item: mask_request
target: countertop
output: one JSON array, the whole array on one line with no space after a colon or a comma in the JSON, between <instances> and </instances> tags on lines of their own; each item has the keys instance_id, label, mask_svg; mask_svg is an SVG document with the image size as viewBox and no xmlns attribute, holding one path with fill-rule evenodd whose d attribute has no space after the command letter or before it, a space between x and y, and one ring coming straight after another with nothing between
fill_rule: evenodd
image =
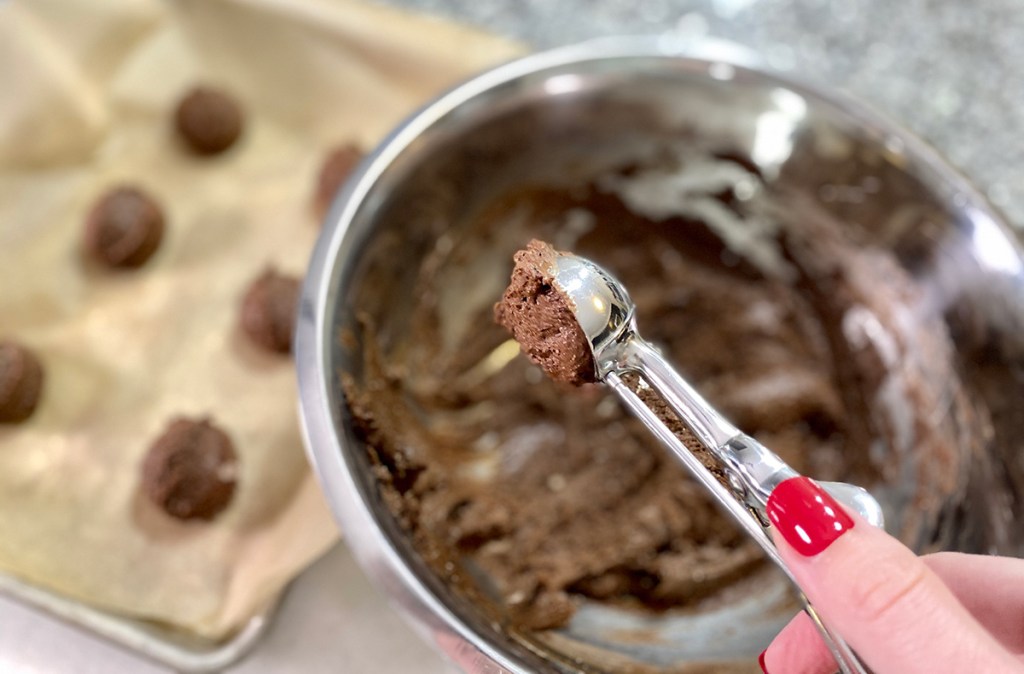
<instances>
[{"instance_id":1,"label":"countertop","mask_svg":"<svg viewBox=\"0 0 1024 674\"><path fill-rule=\"evenodd\" d=\"M248 657L227 670L230 674L262 674L274 672L300 672L304 674L453 674L451 670L388 606L383 596L362 574L344 545L338 545L305 572L289 589L267 633ZM142 659L118 647L0 596L0 672L7 674L165 674L170 670Z\"/></svg>"},{"instance_id":2,"label":"countertop","mask_svg":"<svg viewBox=\"0 0 1024 674\"><path fill-rule=\"evenodd\" d=\"M911 0L895 3L879 0L696 0L387 0L391 4L418 9L475 24L546 48L601 35L671 33L690 38L711 37L733 41L762 53L772 67L847 90L927 139L965 172L1016 225L1024 224L1024 114L1024 88L1019 71L1024 59L1024 14L1015 0L985 0L976 2ZM315 672L439 674L452 671L389 609L380 593L363 577L343 545L322 558L291 587L270 630L248 658L228 671L236 674L288 671ZM13 673L146 674L167 671L80 631L0 597L0 671Z\"/></svg>"},{"instance_id":3,"label":"countertop","mask_svg":"<svg viewBox=\"0 0 1024 674\"><path fill-rule=\"evenodd\" d=\"M1024 226L1024 114L1024 80L1021 76L1024 62L1024 13L1018 0L902 0L896 3L883 0L513 0L384 0L388 4L412 8L460 20L546 48L606 35L670 33L692 39L711 38L731 41L762 54L771 67L850 92L930 142L974 181L1016 226Z\"/></svg>"}]
</instances>

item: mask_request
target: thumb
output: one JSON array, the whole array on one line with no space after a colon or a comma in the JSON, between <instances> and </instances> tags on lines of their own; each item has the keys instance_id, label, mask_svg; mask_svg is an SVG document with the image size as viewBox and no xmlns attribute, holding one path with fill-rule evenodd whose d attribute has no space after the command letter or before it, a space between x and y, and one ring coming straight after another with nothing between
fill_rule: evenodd
<instances>
[{"instance_id":1,"label":"thumb","mask_svg":"<svg viewBox=\"0 0 1024 674\"><path fill-rule=\"evenodd\" d=\"M993 674L1020 674L1024 667L975 620L934 573L916 555L893 538L843 508L811 479L799 477L787 480L775 488L768 501L767 513L773 524L773 536L781 554L805 594L832 628L842 635L877 674L904 674L977 671Z\"/></svg>"}]
</instances>

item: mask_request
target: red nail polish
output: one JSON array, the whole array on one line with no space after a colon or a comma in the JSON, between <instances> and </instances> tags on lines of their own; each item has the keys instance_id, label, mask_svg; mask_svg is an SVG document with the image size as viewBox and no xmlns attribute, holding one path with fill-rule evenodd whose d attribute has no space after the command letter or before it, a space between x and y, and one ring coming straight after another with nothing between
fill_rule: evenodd
<instances>
[{"instance_id":1,"label":"red nail polish","mask_svg":"<svg viewBox=\"0 0 1024 674\"><path fill-rule=\"evenodd\" d=\"M854 526L854 522L831 496L814 482L806 477L795 477L780 483L772 492L767 503L767 515L773 524L792 547L803 556L814 556L826 549L831 543Z\"/></svg>"},{"instance_id":2,"label":"red nail polish","mask_svg":"<svg viewBox=\"0 0 1024 674\"><path fill-rule=\"evenodd\" d=\"M766 655L766 650L760 654L758 658L758 662L764 674L769 674L765 663Z\"/></svg>"}]
</instances>

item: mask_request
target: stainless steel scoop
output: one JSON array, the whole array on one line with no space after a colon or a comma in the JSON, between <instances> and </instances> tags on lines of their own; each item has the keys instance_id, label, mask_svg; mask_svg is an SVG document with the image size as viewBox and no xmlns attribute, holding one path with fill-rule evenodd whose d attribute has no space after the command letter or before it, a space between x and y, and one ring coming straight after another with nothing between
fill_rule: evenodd
<instances>
[{"instance_id":1,"label":"stainless steel scoop","mask_svg":"<svg viewBox=\"0 0 1024 674\"><path fill-rule=\"evenodd\" d=\"M681 377L654 347L640 337L635 324L635 308L622 284L593 262L571 254L559 253L552 274L556 286L570 301L577 321L589 341L599 380L609 384L631 410L682 462L799 588L768 533L770 526L765 510L770 493L781 481L800 475L772 451L731 424ZM729 482L729 488L707 469L660 417L621 379L625 373L636 373L646 385L650 386L687 425L702 444L718 462ZM821 486L876 527L884 525L881 506L865 489L845 483L823 482ZM804 608L817 627L843 674L865 674L866 670L846 642L826 625L801 592Z\"/></svg>"}]
</instances>

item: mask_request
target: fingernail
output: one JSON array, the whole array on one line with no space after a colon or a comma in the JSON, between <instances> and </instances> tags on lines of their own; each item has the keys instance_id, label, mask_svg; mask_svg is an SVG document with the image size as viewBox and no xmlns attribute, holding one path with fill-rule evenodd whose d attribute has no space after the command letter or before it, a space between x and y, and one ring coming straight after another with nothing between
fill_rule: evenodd
<instances>
[{"instance_id":1,"label":"fingernail","mask_svg":"<svg viewBox=\"0 0 1024 674\"><path fill-rule=\"evenodd\" d=\"M814 482L806 477L793 477L779 484L770 495L767 504L767 516L789 544L802 555L809 557L819 554L838 538L854 526L854 522L831 496Z\"/></svg>"},{"instance_id":2,"label":"fingernail","mask_svg":"<svg viewBox=\"0 0 1024 674\"><path fill-rule=\"evenodd\" d=\"M769 674L765 663L766 655L766 650L759 655L758 660L759 665L762 670L765 674Z\"/></svg>"}]
</instances>

